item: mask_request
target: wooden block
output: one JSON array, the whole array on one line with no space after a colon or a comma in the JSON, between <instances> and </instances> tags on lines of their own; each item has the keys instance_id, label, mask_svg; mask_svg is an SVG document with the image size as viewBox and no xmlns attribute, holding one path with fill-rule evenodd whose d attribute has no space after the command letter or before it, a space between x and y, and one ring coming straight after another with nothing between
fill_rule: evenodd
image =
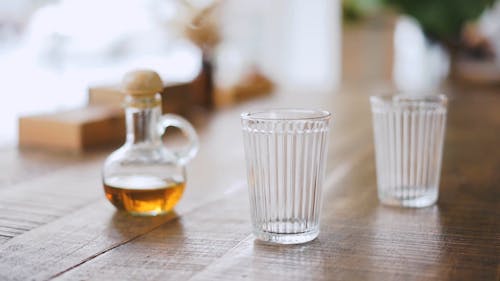
<instances>
[{"instance_id":1,"label":"wooden block","mask_svg":"<svg viewBox=\"0 0 500 281\"><path fill-rule=\"evenodd\" d=\"M20 117L19 122L19 145L22 147L35 147L55 149L60 150L81 151L97 147L120 143L124 141L125 137L125 119L123 109L115 106L90 106L82 108L54 113Z\"/></svg>"},{"instance_id":2,"label":"wooden block","mask_svg":"<svg viewBox=\"0 0 500 281\"><path fill-rule=\"evenodd\" d=\"M255 70L246 75L238 84L228 88L216 88L214 94L214 100L215 106L219 108L229 106L241 102L255 98L271 94L275 86L273 82L264 75L259 72Z\"/></svg>"},{"instance_id":3,"label":"wooden block","mask_svg":"<svg viewBox=\"0 0 500 281\"><path fill-rule=\"evenodd\" d=\"M193 89L190 83L173 83L166 85L162 93L162 109L163 113L174 113L186 116L191 106L196 104L192 95ZM111 85L109 86L98 86L90 87L88 93L89 101L89 105L108 105L121 106L124 98L124 94L117 85Z\"/></svg>"}]
</instances>

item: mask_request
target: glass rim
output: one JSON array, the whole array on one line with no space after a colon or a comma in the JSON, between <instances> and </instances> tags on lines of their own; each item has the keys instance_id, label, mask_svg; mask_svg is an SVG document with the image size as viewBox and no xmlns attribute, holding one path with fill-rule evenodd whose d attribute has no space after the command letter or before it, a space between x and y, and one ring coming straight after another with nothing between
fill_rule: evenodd
<instances>
[{"instance_id":1,"label":"glass rim","mask_svg":"<svg viewBox=\"0 0 500 281\"><path fill-rule=\"evenodd\" d=\"M411 106L429 106L433 108L446 108L448 103L448 98L443 94L415 94L397 93L395 94L388 94L374 95L370 96L370 102L373 108L379 106L386 107Z\"/></svg>"},{"instance_id":2,"label":"glass rim","mask_svg":"<svg viewBox=\"0 0 500 281\"><path fill-rule=\"evenodd\" d=\"M241 113L240 117L242 120L265 121L290 121L313 120L327 120L331 118L332 114L328 111L320 109L293 108L292 108L268 108L270 109L265 109L253 111L249 111Z\"/></svg>"}]
</instances>

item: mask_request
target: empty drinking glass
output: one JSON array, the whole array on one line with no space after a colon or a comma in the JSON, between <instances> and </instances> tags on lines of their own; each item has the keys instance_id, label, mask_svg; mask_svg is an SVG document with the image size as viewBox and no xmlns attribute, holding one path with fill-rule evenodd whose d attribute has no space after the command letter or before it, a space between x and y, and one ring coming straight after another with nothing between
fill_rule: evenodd
<instances>
[{"instance_id":1,"label":"empty drinking glass","mask_svg":"<svg viewBox=\"0 0 500 281\"><path fill-rule=\"evenodd\" d=\"M424 207L434 204L438 198L438 192L447 108L447 98L443 95L402 95L374 96L370 98L373 117L378 193L379 200L385 204L409 207Z\"/></svg>"},{"instance_id":2,"label":"empty drinking glass","mask_svg":"<svg viewBox=\"0 0 500 281\"><path fill-rule=\"evenodd\" d=\"M294 109L276 109L255 112L243 113L241 117L244 140L253 231L257 238L264 241L286 244L302 243L315 239L319 233L319 222L321 207L321 197L327 151L330 113L322 110Z\"/></svg>"}]
</instances>

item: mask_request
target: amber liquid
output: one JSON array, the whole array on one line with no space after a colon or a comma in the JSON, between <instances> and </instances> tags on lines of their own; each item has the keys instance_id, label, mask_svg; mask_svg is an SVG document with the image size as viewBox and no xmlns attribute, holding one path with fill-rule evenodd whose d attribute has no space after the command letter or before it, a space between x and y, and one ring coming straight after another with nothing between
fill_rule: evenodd
<instances>
[{"instance_id":1,"label":"amber liquid","mask_svg":"<svg viewBox=\"0 0 500 281\"><path fill-rule=\"evenodd\" d=\"M180 199L184 191L185 183L153 176L135 175L129 176L119 176L106 179L103 185L107 199L120 210L124 210L133 214L142 215L156 215L165 213L173 209Z\"/></svg>"}]
</instances>

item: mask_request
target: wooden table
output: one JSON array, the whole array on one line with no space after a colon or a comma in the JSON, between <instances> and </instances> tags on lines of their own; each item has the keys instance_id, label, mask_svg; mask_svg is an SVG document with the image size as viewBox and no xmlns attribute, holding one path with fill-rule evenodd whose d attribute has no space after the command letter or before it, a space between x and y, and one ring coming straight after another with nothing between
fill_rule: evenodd
<instances>
[{"instance_id":1,"label":"wooden table","mask_svg":"<svg viewBox=\"0 0 500 281\"><path fill-rule=\"evenodd\" d=\"M377 201L370 112L366 93L345 90L338 94L281 94L210 114L204 124L198 126L202 145L198 157L189 165L187 191L174 213L168 215L148 218L131 216L118 212L105 200L100 180L100 168L107 151L74 156L38 151L29 151L8 147L0 150L0 280L322 280L500 280L500 96L497 89L469 88L452 84L446 91L450 99L439 200L437 205L422 209L403 209L383 206ZM291 246L268 245L254 240L249 220L244 159L239 114L244 109L278 106L322 107L332 111L334 116L329 148L320 237L307 244Z\"/></svg>"}]
</instances>

